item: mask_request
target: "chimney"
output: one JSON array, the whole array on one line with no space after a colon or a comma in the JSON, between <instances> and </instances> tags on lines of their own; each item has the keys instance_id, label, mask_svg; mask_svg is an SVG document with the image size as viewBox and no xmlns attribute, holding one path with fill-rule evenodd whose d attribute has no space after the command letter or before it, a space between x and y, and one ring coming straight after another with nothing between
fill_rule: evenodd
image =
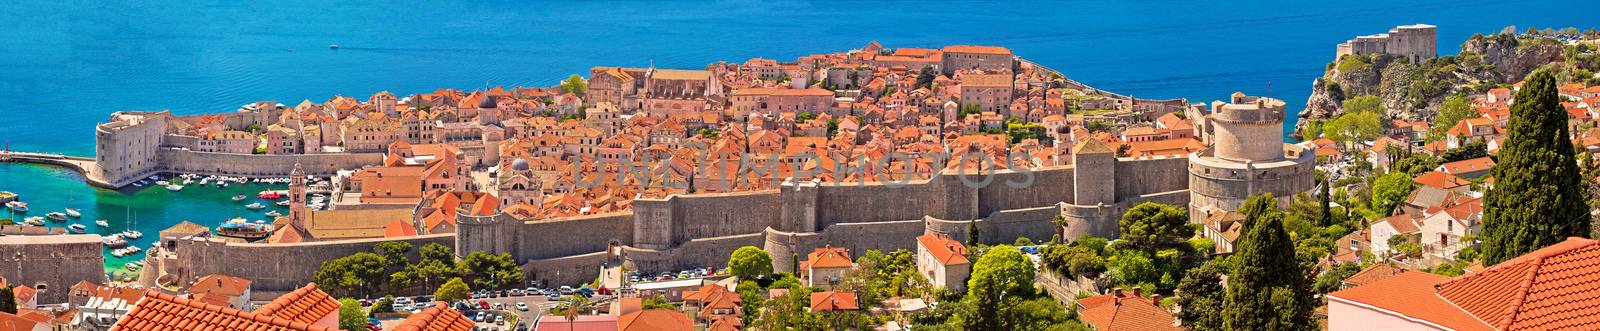
<instances>
[{"instance_id":1,"label":"chimney","mask_svg":"<svg viewBox=\"0 0 1600 331\"><path fill-rule=\"evenodd\" d=\"M1121 288L1115 288L1113 292L1115 298L1116 297L1122 297L1123 295L1123 289Z\"/></svg>"},{"instance_id":2,"label":"chimney","mask_svg":"<svg viewBox=\"0 0 1600 331\"><path fill-rule=\"evenodd\" d=\"M1139 287L1134 287L1132 290L1133 296L1138 297L1142 297L1142 289Z\"/></svg>"},{"instance_id":3,"label":"chimney","mask_svg":"<svg viewBox=\"0 0 1600 331\"><path fill-rule=\"evenodd\" d=\"M1163 297L1159 294L1156 294L1152 295L1151 300L1152 304L1159 305L1162 298Z\"/></svg>"}]
</instances>

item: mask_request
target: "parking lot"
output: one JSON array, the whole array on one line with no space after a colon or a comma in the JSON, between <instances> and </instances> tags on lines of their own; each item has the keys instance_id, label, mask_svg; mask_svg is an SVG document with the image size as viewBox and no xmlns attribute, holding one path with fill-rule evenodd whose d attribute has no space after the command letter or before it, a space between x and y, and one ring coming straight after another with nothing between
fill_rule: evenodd
<instances>
[{"instance_id":1,"label":"parking lot","mask_svg":"<svg viewBox=\"0 0 1600 331\"><path fill-rule=\"evenodd\" d=\"M537 319L560 302L554 301L541 292L528 293L523 290L518 291L475 292L472 298L453 306L475 322L475 330L494 330L498 331L527 330L532 329ZM432 298L431 296L397 298L397 305L416 310L423 309ZM399 324L404 318L379 320L383 330L390 330ZM603 300L597 296L591 300ZM419 301L424 304L410 304ZM574 291L575 295L581 295Z\"/></svg>"}]
</instances>

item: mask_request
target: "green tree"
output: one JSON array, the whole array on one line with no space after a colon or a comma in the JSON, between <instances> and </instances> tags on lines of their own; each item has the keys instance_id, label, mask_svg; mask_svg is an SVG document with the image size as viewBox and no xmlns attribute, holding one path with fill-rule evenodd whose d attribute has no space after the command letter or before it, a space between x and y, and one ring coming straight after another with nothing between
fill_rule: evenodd
<instances>
[{"instance_id":1,"label":"green tree","mask_svg":"<svg viewBox=\"0 0 1600 331\"><path fill-rule=\"evenodd\" d=\"M1007 245L992 246L974 265L968 283L969 294L967 298L975 305L977 313L970 322L969 328L984 330L1012 330L1006 319L1001 318L1000 311L1008 300L1021 296L1031 296L1034 292L1033 283L1035 275L1031 260L1017 248Z\"/></svg>"},{"instance_id":2,"label":"green tree","mask_svg":"<svg viewBox=\"0 0 1600 331\"><path fill-rule=\"evenodd\" d=\"M806 122L816 118L816 114L809 112L803 112L799 113L796 117L796 122Z\"/></svg>"},{"instance_id":3,"label":"green tree","mask_svg":"<svg viewBox=\"0 0 1600 331\"><path fill-rule=\"evenodd\" d=\"M441 286L433 293L436 300L443 301L449 303L453 303L465 300L471 297L471 289L460 277L452 278Z\"/></svg>"},{"instance_id":4,"label":"green tree","mask_svg":"<svg viewBox=\"0 0 1600 331\"><path fill-rule=\"evenodd\" d=\"M662 296L660 295L652 295L644 298L641 302L641 309L645 310L656 309L677 309L678 305L672 303Z\"/></svg>"},{"instance_id":5,"label":"green tree","mask_svg":"<svg viewBox=\"0 0 1600 331\"><path fill-rule=\"evenodd\" d=\"M753 325L756 321L763 306L765 300L762 294L762 289L759 284L752 280L743 280L737 287L737 292L740 296L741 300L741 307L745 313L741 317L743 325ZM668 307L672 309L677 307Z\"/></svg>"},{"instance_id":6,"label":"green tree","mask_svg":"<svg viewBox=\"0 0 1600 331\"><path fill-rule=\"evenodd\" d=\"M352 298L343 298L338 300L340 304L339 315L338 313L339 328L343 330L367 330L367 314L362 311L362 307L358 301Z\"/></svg>"},{"instance_id":7,"label":"green tree","mask_svg":"<svg viewBox=\"0 0 1600 331\"><path fill-rule=\"evenodd\" d=\"M1234 263L1230 272L1223 314L1225 330L1292 330L1313 328L1311 314L1313 307L1305 271L1298 262L1294 244L1282 226L1282 216L1270 192L1249 198L1239 210L1245 214L1244 233L1238 238L1236 252L1231 258L1240 263Z\"/></svg>"},{"instance_id":8,"label":"green tree","mask_svg":"<svg viewBox=\"0 0 1600 331\"><path fill-rule=\"evenodd\" d=\"M1155 263L1148 254L1143 251L1129 249L1127 250L1119 250L1116 255L1112 257L1108 263L1108 268L1111 273L1109 277L1120 282L1112 282L1119 285L1131 285L1154 284L1160 281L1161 274L1157 269ZM1151 290L1155 288L1145 288Z\"/></svg>"},{"instance_id":9,"label":"green tree","mask_svg":"<svg viewBox=\"0 0 1600 331\"><path fill-rule=\"evenodd\" d=\"M1446 134L1449 129L1461 120L1479 116L1472 108L1466 97L1461 95L1454 95L1446 98L1442 104L1438 113L1430 124L1427 139L1430 142L1444 139Z\"/></svg>"},{"instance_id":10,"label":"green tree","mask_svg":"<svg viewBox=\"0 0 1600 331\"><path fill-rule=\"evenodd\" d=\"M1177 298L1176 303L1181 309L1176 316L1180 319L1182 326L1189 330L1198 331L1219 331L1224 330L1223 311L1226 294L1226 290L1223 285L1223 278L1225 267L1220 259L1206 261L1198 267L1187 272L1178 285L1176 291Z\"/></svg>"},{"instance_id":11,"label":"green tree","mask_svg":"<svg viewBox=\"0 0 1600 331\"><path fill-rule=\"evenodd\" d=\"M407 254L413 249L413 245L407 242L399 241L386 241L378 244L374 246L374 252L384 257L386 266L391 270L398 270L410 263Z\"/></svg>"},{"instance_id":12,"label":"green tree","mask_svg":"<svg viewBox=\"0 0 1600 331\"><path fill-rule=\"evenodd\" d=\"M481 251L477 251L469 254L456 265L457 273L465 277L470 278L473 286L482 289L497 289L509 286L515 286L521 284L525 278L522 271L508 253L503 253L496 255Z\"/></svg>"},{"instance_id":13,"label":"green tree","mask_svg":"<svg viewBox=\"0 0 1600 331\"><path fill-rule=\"evenodd\" d=\"M370 297L385 281L391 275L385 271L386 267L384 258L376 254L370 253L359 253L323 262L314 276L314 281L330 292L341 295L357 295L363 297Z\"/></svg>"},{"instance_id":14,"label":"green tree","mask_svg":"<svg viewBox=\"0 0 1600 331\"><path fill-rule=\"evenodd\" d=\"M1487 143L1480 140L1467 143L1457 148L1447 150L1440 154L1440 161L1446 163L1484 157L1488 156L1487 149Z\"/></svg>"},{"instance_id":15,"label":"green tree","mask_svg":"<svg viewBox=\"0 0 1600 331\"><path fill-rule=\"evenodd\" d=\"M1145 202L1137 205L1124 214L1119 223L1121 238L1125 241L1129 248L1150 251L1182 245L1184 240L1193 236L1193 231L1189 226L1187 208L1150 202Z\"/></svg>"},{"instance_id":16,"label":"green tree","mask_svg":"<svg viewBox=\"0 0 1600 331\"><path fill-rule=\"evenodd\" d=\"M730 273L742 280L752 280L764 276L772 274L773 270L772 260L769 254L762 249L752 246L744 246L735 250L730 256L727 264L729 268Z\"/></svg>"},{"instance_id":17,"label":"green tree","mask_svg":"<svg viewBox=\"0 0 1600 331\"><path fill-rule=\"evenodd\" d=\"M562 297L561 301L554 307L550 309L550 313L563 316L569 323L569 329L573 327L573 322L585 311L590 310L590 303L588 299L580 295L570 295Z\"/></svg>"},{"instance_id":18,"label":"green tree","mask_svg":"<svg viewBox=\"0 0 1600 331\"><path fill-rule=\"evenodd\" d=\"M1369 112L1347 112L1336 117L1324 124L1323 131L1324 136L1347 147L1354 143L1363 142L1373 139L1381 132L1382 126L1379 113Z\"/></svg>"},{"instance_id":19,"label":"green tree","mask_svg":"<svg viewBox=\"0 0 1600 331\"><path fill-rule=\"evenodd\" d=\"M377 315L383 313L393 313L394 311L393 307L394 303L394 296L388 295L376 301L368 310L369 318L376 318Z\"/></svg>"},{"instance_id":20,"label":"green tree","mask_svg":"<svg viewBox=\"0 0 1600 331\"><path fill-rule=\"evenodd\" d=\"M1082 275L1089 276L1096 275L1106 270L1106 261L1091 248L1076 243L1065 245L1054 245L1046 248L1042 255L1042 261L1045 266L1057 272L1070 276Z\"/></svg>"},{"instance_id":21,"label":"green tree","mask_svg":"<svg viewBox=\"0 0 1600 331\"><path fill-rule=\"evenodd\" d=\"M981 242L981 235L980 230L976 223L976 219L972 219L969 223L966 243L964 244L968 247L977 247Z\"/></svg>"},{"instance_id":22,"label":"green tree","mask_svg":"<svg viewBox=\"0 0 1600 331\"><path fill-rule=\"evenodd\" d=\"M1485 265L1492 265L1561 241L1570 236L1586 236L1590 234L1591 224L1583 188L1567 126L1568 117L1560 103L1554 78L1548 70L1539 70L1532 75L1515 97L1505 139L1500 148L1492 175L1498 182L1487 192L1483 204L1482 256Z\"/></svg>"},{"instance_id":23,"label":"green tree","mask_svg":"<svg viewBox=\"0 0 1600 331\"><path fill-rule=\"evenodd\" d=\"M1373 95L1362 95L1344 100L1341 104L1342 108L1346 114L1355 113L1364 113L1383 114L1385 109L1380 98Z\"/></svg>"},{"instance_id":24,"label":"green tree","mask_svg":"<svg viewBox=\"0 0 1600 331\"><path fill-rule=\"evenodd\" d=\"M1341 289L1343 285L1343 281L1361 271L1363 267L1358 263L1340 263L1321 275L1318 276L1313 287L1316 292L1323 294L1330 293Z\"/></svg>"},{"instance_id":25,"label":"green tree","mask_svg":"<svg viewBox=\"0 0 1600 331\"><path fill-rule=\"evenodd\" d=\"M15 297L13 288L10 286L0 286L0 312L4 312L13 314L17 313L18 306Z\"/></svg>"},{"instance_id":26,"label":"green tree","mask_svg":"<svg viewBox=\"0 0 1600 331\"><path fill-rule=\"evenodd\" d=\"M1383 215L1389 215L1392 210L1410 194L1414 183L1408 174L1401 172L1391 172L1377 178L1374 182L1372 190L1372 197L1371 205L1374 210Z\"/></svg>"},{"instance_id":27,"label":"green tree","mask_svg":"<svg viewBox=\"0 0 1600 331\"><path fill-rule=\"evenodd\" d=\"M587 83L580 75L574 74L561 83L561 87L563 91L579 95L585 94L587 90Z\"/></svg>"}]
</instances>

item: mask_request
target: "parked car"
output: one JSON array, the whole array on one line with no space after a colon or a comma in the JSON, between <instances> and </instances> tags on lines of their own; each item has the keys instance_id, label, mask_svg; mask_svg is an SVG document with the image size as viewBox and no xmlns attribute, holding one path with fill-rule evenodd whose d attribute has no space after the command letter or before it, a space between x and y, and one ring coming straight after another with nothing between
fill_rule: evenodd
<instances>
[{"instance_id":1,"label":"parked car","mask_svg":"<svg viewBox=\"0 0 1600 331\"><path fill-rule=\"evenodd\" d=\"M553 301L560 300L561 296L561 294L553 292L546 295L547 299Z\"/></svg>"},{"instance_id":2,"label":"parked car","mask_svg":"<svg viewBox=\"0 0 1600 331\"><path fill-rule=\"evenodd\" d=\"M396 304L404 304L408 305L414 302L413 301L410 297L396 297L393 302Z\"/></svg>"},{"instance_id":3,"label":"parked car","mask_svg":"<svg viewBox=\"0 0 1600 331\"><path fill-rule=\"evenodd\" d=\"M487 314L486 312L479 312L473 317L473 321L478 322L484 322L484 320Z\"/></svg>"},{"instance_id":4,"label":"parked car","mask_svg":"<svg viewBox=\"0 0 1600 331\"><path fill-rule=\"evenodd\" d=\"M524 292L520 289L512 289L507 292L509 296L523 296Z\"/></svg>"},{"instance_id":5,"label":"parked car","mask_svg":"<svg viewBox=\"0 0 1600 331\"><path fill-rule=\"evenodd\" d=\"M516 305L517 310L522 311L528 311L529 307L528 306L525 302L518 302Z\"/></svg>"},{"instance_id":6,"label":"parked car","mask_svg":"<svg viewBox=\"0 0 1600 331\"><path fill-rule=\"evenodd\" d=\"M569 294L573 293L574 289L572 287L568 286L561 286L559 290L561 294L566 295L564 294Z\"/></svg>"}]
</instances>

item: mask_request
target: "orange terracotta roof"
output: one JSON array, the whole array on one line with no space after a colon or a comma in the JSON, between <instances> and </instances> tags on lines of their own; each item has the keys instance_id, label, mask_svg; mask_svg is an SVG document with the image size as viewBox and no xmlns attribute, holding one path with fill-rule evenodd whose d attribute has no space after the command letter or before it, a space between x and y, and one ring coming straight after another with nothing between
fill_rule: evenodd
<instances>
[{"instance_id":1,"label":"orange terracotta roof","mask_svg":"<svg viewBox=\"0 0 1600 331\"><path fill-rule=\"evenodd\" d=\"M474 323L458 311L448 307L446 303L441 302L436 305L409 316L392 330L397 331L468 331L473 329Z\"/></svg>"},{"instance_id":2,"label":"orange terracotta roof","mask_svg":"<svg viewBox=\"0 0 1600 331\"><path fill-rule=\"evenodd\" d=\"M136 306L114 325L111 329L121 331L152 330L335 330L327 327L313 325L309 323L275 316L260 311L248 312L178 297L149 290Z\"/></svg>"},{"instance_id":3,"label":"orange terracotta roof","mask_svg":"<svg viewBox=\"0 0 1600 331\"><path fill-rule=\"evenodd\" d=\"M412 225L410 221L403 219L396 219L384 227L384 237L388 238L414 236L418 234L417 229Z\"/></svg>"},{"instance_id":4,"label":"orange terracotta roof","mask_svg":"<svg viewBox=\"0 0 1600 331\"><path fill-rule=\"evenodd\" d=\"M470 215L475 216L493 216L500 204L499 200L492 195L485 193L479 197L478 201L474 202Z\"/></svg>"},{"instance_id":5,"label":"orange terracotta roof","mask_svg":"<svg viewBox=\"0 0 1600 331\"><path fill-rule=\"evenodd\" d=\"M1450 189L1458 187L1470 185L1470 182L1450 174L1438 171L1430 171L1413 179L1413 181L1419 184L1442 189Z\"/></svg>"},{"instance_id":6,"label":"orange terracotta roof","mask_svg":"<svg viewBox=\"0 0 1600 331\"><path fill-rule=\"evenodd\" d=\"M617 321L619 331L688 331L693 330L693 322L688 316L681 312L669 309L652 309L633 312L620 316Z\"/></svg>"},{"instance_id":7,"label":"orange terracotta roof","mask_svg":"<svg viewBox=\"0 0 1600 331\"><path fill-rule=\"evenodd\" d=\"M1575 237L1496 265L1481 272L1448 280L1437 285L1439 295L1487 323L1501 329L1598 329L1600 325L1600 295L1600 241Z\"/></svg>"},{"instance_id":8,"label":"orange terracotta roof","mask_svg":"<svg viewBox=\"0 0 1600 331\"><path fill-rule=\"evenodd\" d=\"M944 47L942 51L949 53L973 53L984 54L1007 55L1012 54L1012 51L1005 47L991 46L954 45Z\"/></svg>"},{"instance_id":9,"label":"orange terracotta roof","mask_svg":"<svg viewBox=\"0 0 1600 331\"><path fill-rule=\"evenodd\" d=\"M10 313L0 312L0 330L33 330L39 323L36 321L29 319Z\"/></svg>"},{"instance_id":10,"label":"orange terracotta roof","mask_svg":"<svg viewBox=\"0 0 1600 331\"><path fill-rule=\"evenodd\" d=\"M339 302L328 294L318 289L315 283L308 283L307 285L277 298L258 308L255 312L262 315L288 319L299 322L310 323L315 323L322 319L330 314L336 313L340 306Z\"/></svg>"},{"instance_id":11,"label":"orange terracotta roof","mask_svg":"<svg viewBox=\"0 0 1600 331\"><path fill-rule=\"evenodd\" d=\"M1424 320L1448 328L1459 330L1490 330L1490 327L1436 294L1433 285L1448 279L1446 276L1407 270L1391 277L1328 294L1329 299L1356 303L1394 312L1409 318Z\"/></svg>"},{"instance_id":12,"label":"orange terracotta roof","mask_svg":"<svg viewBox=\"0 0 1600 331\"><path fill-rule=\"evenodd\" d=\"M1489 157L1481 157L1472 159L1458 161L1441 164L1440 166L1446 172L1452 174L1458 174L1490 170L1496 163Z\"/></svg>"},{"instance_id":13,"label":"orange terracotta roof","mask_svg":"<svg viewBox=\"0 0 1600 331\"><path fill-rule=\"evenodd\" d=\"M1351 286L1358 286L1388 278L1397 275L1407 270L1399 268L1387 263L1376 263L1357 273L1345 279L1344 282Z\"/></svg>"},{"instance_id":14,"label":"orange terracotta roof","mask_svg":"<svg viewBox=\"0 0 1600 331\"><path fill-rule=\"evenodd\" d=\"M1109 331L1126 330L1183 330L1173 325L1174 319L1170 312L1158 306L1149 299L1136 295L1112 293L1104 295L1082 299L1088 301L1079 312L1081 318L1084 322L1093 326L1095 330Z\"/></svg>"},{"instance_id":15,"label":"orange terracotta roof","mask_svg":"<svg viewBox=\"0 0 1600 331\"><path fill-rule=\"evenodd\" d=\"M856 293L852 292L836 291L825 291L812 293L810 298L811 302L810 309L813 311L831 311L854 310L859 310L860 308Z\"/></svg>"},{"instance_id":16,"label":"orange terracotta roof","mask_svg":"<svg viewBox=\"0 0 1600 331\"><path fill-rule=\"evenodd\" d=\"M808 254L807 263L811 268L848 268L854 266L846 248L827 246L824 247L816 248L812 253Z\"/></svg>"},{"instance_id":17,"label":"orange terracotta roof","mask_svg":"<svg viewBox=\"0 0 1600 331\"><path fill-rule=\"evenodd\" d=\"M250 280L238 277L219 274L211 274L202 277L192 284L188 291L191 294L202 294L217 295L229 297L238 297L244 295L245 291L249 290L252 283Z\"/></svg>"},{"instance_id":18,"label":"orange terracotta roof","mask_svg":"<svg viewBox=\"0 0 1600 331\"><path fill-rule=\"evenodd\" d=\"M937 261L946 266L967 264L971 262L965 257L966 249L961 243L947 237L933 234L925 234L916 238L919 244L933 256Z\"/></svg>"}]
</instances>

